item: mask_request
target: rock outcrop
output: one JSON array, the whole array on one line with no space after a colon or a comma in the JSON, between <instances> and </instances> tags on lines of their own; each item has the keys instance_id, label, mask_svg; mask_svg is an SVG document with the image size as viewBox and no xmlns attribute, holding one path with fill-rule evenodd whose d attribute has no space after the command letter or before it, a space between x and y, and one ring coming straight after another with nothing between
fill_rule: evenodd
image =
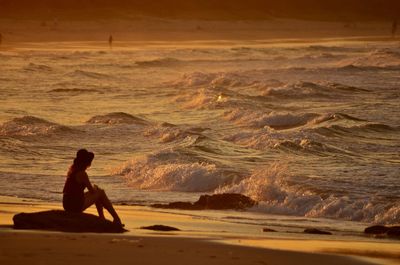
<instances>
[{"instance_id":1,"label":"rock outcrop","mask_svg":"<svg viewBox=\"0 0 400 265\"><path fill-rule=\"evenodd\" d=\"M46 211L30 213L21 213L17 214L13 217L14 225L14 229L25 229L44 230L68 232L83 232L106 233L122 233L126 231L123 227L117 225L110 221L102 219L94 215L85 213L72 213L60 210L49 210L51 211Z\"/></svg>"},{"instance_id":2,"label":"rock outcrop","mask_svg":"<svg viewBox=\"0 0 400 265\"><path fill-rule=\"evenodd\" d=\"M153 226L140 227L140 229L152 230L157 231L180 231L180 229L173 227L162 225L151 225Z\"/></svg>"},{"instance_id":3,"label":"rock outcrop","mask_svg":"<svg viewBox=\"0 0 400 265\"><path fill-rule=\"evenodd\" d=\"M268 228L263 228L263 232L278 232L276 230Z\"/></svg>"},{"instance_id":4,"label":"rock outcrop","mask_svg":"<svg viewBox=\"0 0 400 265\"><path fill-rule=\"evenodd\" d=\"M328 235L332 235L332 233L327 231L320 230L315 228L308 228L306 229L302 232L309 234L313 234Z\"/></svg>"},{"instance_id":5,"label":"rock outcrop","mask_svg":"<svg viewBox=\"0 0 400 265\"><path fill-rule=\"evenodd\" d=\"M364 233L368 234L384 236L395 237L400 238L400 226L389 226L376 225L368 227L364 230Z\"/></svg>"},{"instance_id":6,"label":"rock outcrop","mask_svg":"<svg viewBox=\"0 0 400 265\"><path fill-rule=\"evenodd\" d=\"M241 194L227 193L224 194L204 195L200 196L199 200L193 203L187 202L174 202L167 204L153 204L152 207L159 208L177 209L188 210L206 210L204 209L221 210L232 209L239 210L247 208L254 206L257 202L244 195Z\"/></svg>"}]
</instances>

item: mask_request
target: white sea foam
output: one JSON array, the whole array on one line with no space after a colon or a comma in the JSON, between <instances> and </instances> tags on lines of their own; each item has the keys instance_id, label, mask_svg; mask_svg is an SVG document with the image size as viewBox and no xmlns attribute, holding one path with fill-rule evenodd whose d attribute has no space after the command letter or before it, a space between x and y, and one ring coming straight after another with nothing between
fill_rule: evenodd
<instances>
[{"instance_id":1,"label":"white sea foam","mask_svg":"<svg viewBox=\"0 0 400 265\"><path fill-rule=\"evenodd\" d=\"M213 73L193 72L195 73L185 74L179 79L173 82L172 81L172 85L180 87L230 87L245 86L249 86L255 83L255 80L251 80L248 76L234 72L221 72Z\"/></svg>"},{"instance_id":2,"label":"white sea foam","mask_svg":"<svg viewBox=\"0 0 400 265\"><path fill-rule=\"evenodd\" d=\"M304 125L320 116L314 113L303 113L295 114L289 113L269 112L257 111L242 109L234 109L236 110L229 111L225 113L224 118L228 120L236 123L240 125L245 125L245 126L261 128L267 126L274 128L289 128Z\"/></svg>"},{"instance_id":3,"label":"white sea foam","mask_svg":"<svg viewBox=\"0 0 400 265\"><path fill-rule=\"evenodd\" d=\"M182 138L186 137L187 135L184 131L175 126L171 125L162 125L162 124L157 126L153 126L147 129L144 133L145 136L150 137L154 137L159 138L160 142L165 143L169 142Z\"/></svg>"},{"instance_id":4,"label":"white sea foam","mask_svg":"<svg viewBox=\"0 0 400 265\"><path fill-rule=\"evenodd\" d=\"M212 89L202 88L194 91L189 91L178 96L174 97L174 102L179 103L182 108L189 109L204 109L209 108L207 109L222 108L228 106L230 102L229 96L217 91Z\"/></svg>"},{"instance_id":5,"label":"white sea foam","mask_svg":"<svg viewBox=\"0 0 400 265\"><path fill-rule=\"evenodd\" d=\"M176 64L180 62L181 61L175 58L165 57L167 58L159 58L150 60L136 61L135 64L139 66L146 67L165 67L169 66L173 64Z\"/></svg>"},{"instance_id":6,"label":"white sea foam","mask_svg":"<svg viewBox=\"0 0 400 265\"><path fill-rule=\"evenodd\" d=\"M292 215L310 217L318 217L357 221L369 222L383 224L391 224L400 222L400 204L395 202L387 202L370 197L360 198L350 198L350 196L337 196L331 195L327 197L323 195L311 191L305 190L303 186L291 185L289 183L290 177L287 173L286 167L279 164L274 164L271 166L257 170L250 176L237 184L225 186L216 190L215 193L240 193L249 196L260 203L251 210L275 214Z\"/></svg>"},{"instance_id":7,"label":"white sea foam","mask_svg":"<svg viewBox=\"0 0 400 265\"><path fill-rule=\"evenodd\" d=\"M167 151L161 151L147 156L134 159L126 163L119 169L114 172L117 174L121 174L126 180L129 186L139 189L166 191L204 192L212 191L218 187L225 184L229 180L228 177L224 177L223 172L214 164L190 161L189 159L173 151L169 150Z\"/></svg>"},{"instance_id":8,"label":"white sea foam","mask_svg":"<svg viewBox=\"0 0 400 265\"><path fill-rule=\"evenodd\" d=\"M277 131L267 127L254 131L244 131L225 137L225 140L241 145L245 147L259 150L276 149L282 149L297 152L309 152L314 153L323 152L328 155L328 152L337 152L340 151L323 143L323 139L306 131L293 132Z\"/></svg>"}]
</instances>

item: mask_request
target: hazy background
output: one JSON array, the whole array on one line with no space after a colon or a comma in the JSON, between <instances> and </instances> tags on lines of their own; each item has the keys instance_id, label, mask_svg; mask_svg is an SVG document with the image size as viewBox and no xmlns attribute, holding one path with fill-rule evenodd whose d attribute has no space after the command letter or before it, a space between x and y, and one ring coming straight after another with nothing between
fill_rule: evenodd
<instances>
[{"instance_id":1,"label":"hazy background","mask_svg":"<svg viewBox=\"0 0 400 265\"><path fill-rule=\"evenodd\" d=\"M294 18L341 21L366 20L392 20L400 15L400 0L394 0L278 0L249 0L245 1L239 0L158 0L152 1L132 0L14 0L0 0L0 14L2 18L39 19L56 16L60 19L70 19L77 18L82 19L105 18L136 18L142 16L153 16L166 18L191 19L233 20L264 19L272 17Z\"/></svg>"}]
</instances>

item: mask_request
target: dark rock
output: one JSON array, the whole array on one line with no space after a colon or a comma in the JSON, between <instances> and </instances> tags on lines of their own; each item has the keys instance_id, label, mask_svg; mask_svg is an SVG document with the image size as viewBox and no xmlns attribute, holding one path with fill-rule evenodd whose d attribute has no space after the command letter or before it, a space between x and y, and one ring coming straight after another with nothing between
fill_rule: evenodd
<instances>
[{"instance_id":1,"label":"dark rock","mask_svg":"<svg viewBox=\"0 0 400 265\"><path fill-rule=\"evenodd\" d=\"M364 233L368 234L377 235L386 235L390 237L400 237L400 226L389 226L375 225L373 226L367 227L364 231Z\"/></svg>"},{"instance_id":2,"label":"dark rock","mask_svg":"<svg viewBox=\"0 0 400 265\"><path fill-rule=\"evenodd\" d=\"M85 213L72 213L60 210L52 210L48 211L31 213L23 213L17 214L13 217L14 225L14 229L23 229L46 230L68 232L83 232L106 233L122 233L126 231L125 229L118 225L117 225L110 221L102 219L94 215Z\"/></svg>"},{"instance_id":3,"label":"dark rock","mask_svg":"<svg viewBox=\"0 0 400 265\"><path fill-rule=\"evenodd\" d=\"M255 201L248 197L241 194L233 194L225 193L227 194L204 195L200 196L199 200L194 204L201 208L208 209L242 209L254 206L255 205Z\"/></svg>"},{"instance_id":4,"label":"dark rock","mask_svg":"<svg viewBox=\"0 0 400 265\"><path fill-rule=\"evenodd\" d=\"M394 227L389 227L389 230L387 231L387 235L391 237L399 237L400 239L400 226L392 226Z\"/></svg>"},{"instance_id":5,"label":"dark rock","mask_svg":"<svg viewBox=\"0 0 400 265\"><path fill-rule=\"evenodd\" d=\"M380 225L374 225L376 226L372 226L365 228L364 233L369 234L383 234L388 233L386 232L390 229L388 227Z\"/></svg>"},{"instance_id":6,"label":"dark rock","mask_svg":"<svg viewBox=\"0 0 400 265\"><path fill-rule=\"evenodd\" d=\"M263 232L278 232L276 230L268 228L263 228Z\"/></svg>"},{"instance_id":7,"label":"dark rock","mask_svg":"<svg viewBox=\"0 0 400 265\"><path fill-rule=\"evenodd\" d=\"M140 229L144 229L158 231L180 231L180 229L173 227L162 225L154 225L152 226L140 227Z\"/></svg>"},{"instance_id":8,"label":"dark rock","mask_svg":"<svg viewBox=\"0 0 400 265\"><path fill-rule=\"evenodd\" d=\"M312 234L330 235L332 235L332 233L327 231L320 230L315 228L308 228L309 229L305 229L303 232L305 233Z\"/></svg>"},{"instance_id":9,"label":"dark rock","mask_svg":"<svg viewBox=\"0 0 400 265\"><path fill-rule=\"evenodd\" d=\"M152 207L158 208L175 209L192 210L201 210L198 208L193 204L189 202L171 202L173 203L165 204L153 204Z\"/></svg>"},{"instance_id":10,"label":"dark rock","mask_svg":"<svg viewBox=\"0 0 400 265\"><path fill-rule=\"evenodd\" d=\"M184 202L174 202L167 204L153 204L152 207L159 208L177 209L190 210L201 210L210 209L217 210L234 209L238 210L248 208L254 206L257 202L244 195L241 194L227 193L224 194L204 195L200 196L199 200L194 203Z\"/></svg>"}]
</instances>

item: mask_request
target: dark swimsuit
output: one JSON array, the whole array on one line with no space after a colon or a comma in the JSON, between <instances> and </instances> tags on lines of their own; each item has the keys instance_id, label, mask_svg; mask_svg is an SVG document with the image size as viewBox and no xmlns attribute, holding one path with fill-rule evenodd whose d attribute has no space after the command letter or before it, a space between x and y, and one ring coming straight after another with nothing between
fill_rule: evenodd
<instances>
[{"instance_id":1,"label":"dark swimsuit","mask_svg":"<svg viewBox=\"0 0 400 265\"><path fill-rule=\"evenodd\" d=\"M83 212L84 202L84 192L85 186L83 183L79 183L76 179L76 173L66 178L67 179L64 186L63 195L63 207L65 211L72 212Z\"/></svg>"}]
</instances>

